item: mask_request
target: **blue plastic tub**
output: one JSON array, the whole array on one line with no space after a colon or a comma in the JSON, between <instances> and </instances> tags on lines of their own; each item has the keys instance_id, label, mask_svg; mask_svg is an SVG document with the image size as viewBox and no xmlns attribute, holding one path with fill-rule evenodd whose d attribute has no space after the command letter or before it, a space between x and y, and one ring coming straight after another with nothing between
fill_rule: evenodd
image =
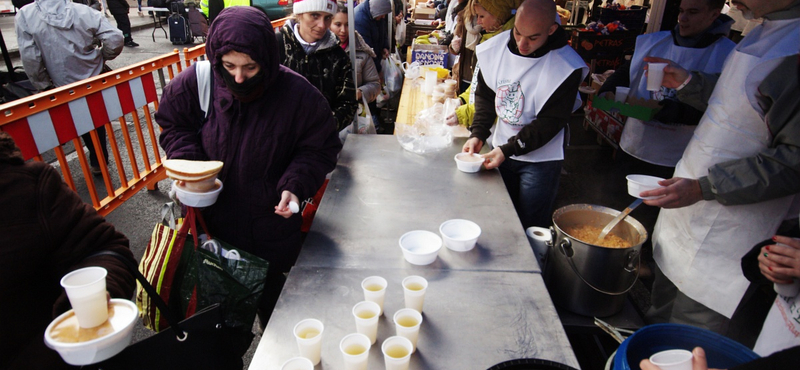
<instances>
[{"instance_id":1,"label":"blue plastic tub","mask_svg":"<svg viewBox=\"0 0 800 370\"><path fill-rule=\"evenodd\" d=\"M639 364L641 360L645 359L658 352L671 349L683 349L691 351L696 347L702 347L705 351L708 362L709 368L716 368L725 369L760 358L752 350L737 342L708 330L686 325L674 324L656 324L641 328L623 342L619 347L614 358L614 370L640 370Z\"/></svg>"}]
</instances>

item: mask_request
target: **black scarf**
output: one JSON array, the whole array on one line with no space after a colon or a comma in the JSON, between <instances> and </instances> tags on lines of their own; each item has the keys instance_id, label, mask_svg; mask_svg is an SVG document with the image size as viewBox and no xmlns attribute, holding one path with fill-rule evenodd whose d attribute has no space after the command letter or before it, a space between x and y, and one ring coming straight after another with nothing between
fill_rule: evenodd
<instances>
[{"instance_id":1,"label":"black scarf","mask_svg":"<svg viewBox=\"0 0 800 370\"><path fill-rule=\"evenodd\" d=\"M233 75L223 68L219 68L226 86L235 97L242 102L247 103L255 100L262 95L264 88L264 78L265 74L262 68L255 76L254 76L241 83L237 83Z\"/></svg>"}]
</instances>

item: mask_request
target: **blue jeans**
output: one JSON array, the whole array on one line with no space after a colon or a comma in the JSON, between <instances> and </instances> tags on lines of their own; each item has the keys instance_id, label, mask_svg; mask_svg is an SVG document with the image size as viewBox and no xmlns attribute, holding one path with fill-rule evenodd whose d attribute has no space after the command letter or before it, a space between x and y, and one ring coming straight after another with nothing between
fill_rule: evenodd
<instances>
[{"instance_id":1,"label":"blue jeans","mask_svg":"<svg viewBox=\"0 0 800 370\"><path fill-rule=\"evenodd\" d=\"M533 226L547 227L551 225L552 210L558 187L563 160L532 163L507 158L499 167L500 172L524 229Z\"/></svg>"}]
</instances>

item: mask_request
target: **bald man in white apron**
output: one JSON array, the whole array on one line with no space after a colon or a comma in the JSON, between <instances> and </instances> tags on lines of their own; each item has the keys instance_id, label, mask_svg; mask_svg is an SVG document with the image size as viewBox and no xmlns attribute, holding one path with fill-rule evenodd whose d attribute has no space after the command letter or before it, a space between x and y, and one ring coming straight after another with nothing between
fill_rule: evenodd
<instances>
[{"instance_id":1,"label":"bald man in white apron","mask_svg":"<svg viewBox=\"0 0 800 370\"><path fill-rule=\"evenodd\" d=\"M486 169L499 168L523 227L549 225L563 161L567 125L576 102L577 92L580 82L588 73L587 65L567 43L566 33L555 21L555 3L550 0L526 0L518 10L513 29L497 35L479 45L476 50L480 68L475 95L475 113L470 136L463 148L464 152L479 153L490 134L490 128L497 122L493 136L493 150L483 156Z\"/></svg>"},{"instance_id":2,"label":"bald man in white apron","mask_svg":"<svg viewBox=\"0 0 800 370\"><path fill-rule=\"evenodd\" d=\"M796 84L785 84L778 78L766 79L777 66L800 53L800 0L740 0L733 3L747 15L764 18L764 22L739 43L727 60L719 77L695 72L689 73L673 62L666 68L663 86L677 89L679 99L700 108L707 100L707 109L676 168L673 178L661 182L662 188L640 194L644 196L664 196L658 199L646 200L646 204L663 207L654 231L654 257L658 266L652 294L653 306L646 317L652 322L670 321L703 327L723 334L748 285L740 267L740 259L756 243L773 236L781 222L791 215L790 208L800 187L800 94ZM656 57L645 61L662 61ZM782 78L797 78L796 74ZM713 89L709 99L703 99Z\"/></svg>"}]
</instances>

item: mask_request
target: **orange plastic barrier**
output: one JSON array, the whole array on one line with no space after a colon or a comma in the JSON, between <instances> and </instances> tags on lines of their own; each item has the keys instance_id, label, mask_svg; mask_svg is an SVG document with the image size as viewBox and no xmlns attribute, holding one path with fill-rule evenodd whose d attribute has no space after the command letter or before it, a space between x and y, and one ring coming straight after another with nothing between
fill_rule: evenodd
<instances>
[{"instance_id":1,"label":"orange plastic barrier","mask_svg":"<svg viewBox=\"0 0 800 370\"><path fill-rule=\"evenodd\" d=\"M158 181L166 178L154 126L153 113L157 110L160 91L182 68L178 50L120 69L5 104L0 106L0 130L8 132L15 140L26 160L31 159L43 162L43 155L55 154L67 186L76 191L76 178L71 172L64 148L71 143L77 155L92 205L103 215L108 214L144 187L154 191ZM111 169L101 150L97 153L102 174L102 184L107 195L101 198L98 193L80 137L87 132L91 135L95 148L101 148L96 130L100 127L106 127L109 151L113 157L115 168ZM124 143L118 143L111 122L119 123ZM136 135L136 141L132 141L132 134ZM130 175L125 168L130 168Z\"/></svg>"},{"instance_id":2,"label":"orange plastic barrier","mask_svg":"<svg viewBox=\"0 0 800 370\"><path fill-rule=\"evenodd\" d=\"M183 51L185 66L188 67L195 62L206 59L205 44L201 44L190 48L184 48Z\"/></svg>"}]
</instances>

